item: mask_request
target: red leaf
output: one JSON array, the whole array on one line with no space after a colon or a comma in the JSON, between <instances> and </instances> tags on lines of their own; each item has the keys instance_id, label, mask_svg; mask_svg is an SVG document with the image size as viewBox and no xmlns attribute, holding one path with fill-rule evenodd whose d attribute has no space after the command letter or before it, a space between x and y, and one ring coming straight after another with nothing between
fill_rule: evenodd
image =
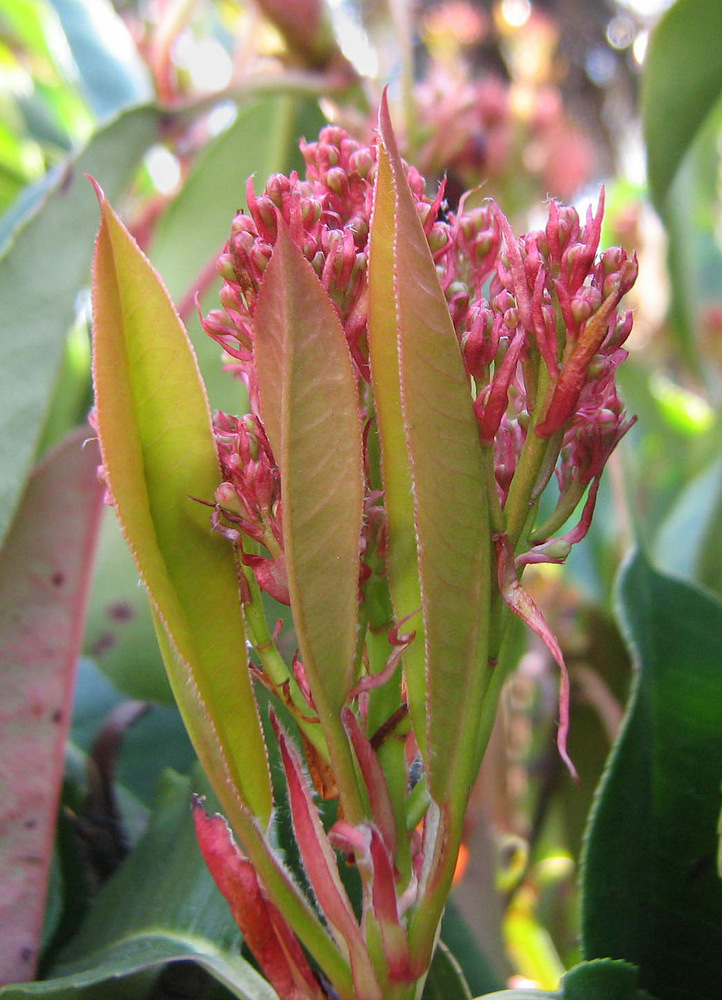
<instances>
[{"instance_id":1,"label":"red leaf","mask_svg":"<svg viewBox=\"0 0 722 1000\"><path fill-rule=\"evenodd\" d=\"M315 979L299 943L277 907L269 900L262 887L252 864L240 851L224 818L218 814L211 816L203 809L200 799L194 796L194 822L201 852L218 888L227 901L247 944L271 984L283 1000L323 1000L324 995Z\"/></svg>"},{"instance_id":2,"label":"red leaf","mask_svg":"<svg viewBox=\"0 0 722 1000\"><path fill-rule=\"evenodd\" d=\"M366 1000L382 999L379 988L360 928L339 875L336 858L320 819L297 751L280 725L273 712L271 718L279 745L289 793L289 800L294 829L307 877L321 908L340 943L348 948L354 982L358 995Z\"/></svg>"},{"instance_id":3,"label":"red leaf","mask_svg":"<svg viewBox=\"0 0 722 1000\"><path fill-rule=\"evenodd\" d=\"M100 456L95 441L81 447L88 431L82 430L57 447L34 471L0 557L0 621L2 677L0 704L0 756L2 760L2 795L0 799L0 928L0 985L32 979L36 967L60 789L63 776L65 742L69 729L77 659L80 651L88 589L104 492L96 476Z\"/></svg>"},{"instance_id":4,"label":"red leaf","mask_svg":"<svg viewBox=\"0 0 722 1000\"><path fill-rule=\"evenodd\" d=\"M543 641L551 653L560 669L560 690L559 694L560 714L557 742L559 753L574 779L578 780L577 772L567 752L567 739L569 727L569 676L561 649L555 636L538 607L529 594L522 586L518 578L512 549L507 534L497 534L493 536L497 554L499 587L503 598L510 609L528 625Z\"/></svg>"},{"instance_id":5,"label":"red leaf","mask_svg":"<svg viewBox=\"0 0 722 1000\"><path fill-rule=\"evenodd\" d=\"M354 748L368 794L373 817L391 857L396 855L396 830L394 812L387 782L379 761L369 741L363 732L354 713L348 708L342 712L342 720Z\"/></svg>"}]
</instances>

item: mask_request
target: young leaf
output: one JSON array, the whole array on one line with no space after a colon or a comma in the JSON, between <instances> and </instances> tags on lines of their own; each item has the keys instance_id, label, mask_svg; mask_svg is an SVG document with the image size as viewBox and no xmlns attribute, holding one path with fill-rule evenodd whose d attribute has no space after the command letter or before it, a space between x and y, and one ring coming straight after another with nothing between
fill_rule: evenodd
<instances>
[{"instance_id":1,"label":"young leaf","mask_svg":"<svg viewBox=\"0 0 722 1000\"><path fill-rule=\"evenodd\" d=\"M395 202L394 277L397 303L401 401L411 469L425 631L427 674L427 766L431 795L439 803L465 800L473 775L477 723L485 690L491 555L485 482L482 473L481 449L468 381L457 339L427 242L406 177L384 99L380 116L379 161L387 159L391 170L379 172L379 184L392 182ZM377 209L377 226L391 207L387 193Z\"/></svg>"},{"instance_id":2,"label":"young leaf","mask_svg":"<svg viewBox=\"0 0 722 1000\"><path fill-rule=\"evenodd\" d=\"M316 808L298 753L273 713L271 719L276 735L289 794L289 804L296 838L308 880L337 942L349 953L354 985L359 995L370 1000L381 1000L381 995L360 928L339 875L336 859Z\"/></svg>"},{"instance_id":3,"label":"young leaf","mask_svg":"<svg viewBox=\"0 0 722 1000\"><path fill-rule=\"evenodd\" d=\"M240 851L224 818L218 814L210 816L204 809L201 800L196 797L194 801L194 821L201 851L219 889L228 903L248 946L271 983L285 1000L322 1000L322 994L300 945L280 912L265 894L252 864Z\"/></svg>"},{"instance_id":4,"label":"young leaf","mask_svg":"<svg viewBox=\"0 0 722 1000\"><path fill-rule=\"evenodd\" d=\"M0 879L3 889L0 899L0 984L32 978L36 967L63 769L64 749L70 724L76 667L82 635L89 581L102 504L102 492L97 476L97 447L81 447L87 432L76 433L49 454L32 476L0 556L0 623L2 671L0 722L1 793L0 798Z\"/></svg>"},{"instance_id":5,"label":"young leaf","mask_svg":"<svg viewBox=\"0 0 722 1000\"><path fill-rule=\"evenodd\" d=\"M303 663L322 725L337 719L353 684L357 629L357 601L359 578L359 546L363 501L361 421L352 364L342 326L315 272L292 241L280 216L278 239L260 289L255 316L256 338L254 346L264 423L281 474L285 555L294 621Z\"/></svg>"},{"instance_id":6,"label":"young leaf","mask_svg":"<svg viewBox=\"0 0 722 1000\"><path fill-rule=\"evenodd\" d=\"M271 793L264 745L248 673L236 567L231 546L210 529L208 509L193 498L212 500L220 477L207 402L190 343L159 278L100 192L101 220L94 261L94 371L97 423L105 472L123 531L151 598L161 648L174 692L194 745L232 822L239 822L239 801L264 821L270 817Z\"/></svg>"},{"instance_id":7,"label":"young leaf","mask_svg":"<svg viewBox=\"0 0 722 1000\"><path fill-rule=\"evenodd\" d=\"M583 868L583 946L585 957L623 959L640 967L639 986L667 1000L713 1000L722 994L722 888L717 869L717 835L722 767L722 606L703 592L654 571L642 554L629 561L620 578L619 597L624 631L634 651L638 670L626 720L601 785L589 828Z\"/></svg>"},{"instance_id":8,"label":"young leaf","mask_svg":"<svg viewBox=\"0 0 722 1000\"><path fill-rule=\"evenodd\" d=\"M399 369L397 312L395 306L394 259L396 240L396 201L389 157L380 146L369 243L369 356L381 449L381 463L388 536L386 565L391 598L397 622L404 621L404 631L417 633L402 657L409 707L421 753L426 754L426 688L425 645L415 529L412 479L402 412Z\"/></svg>"}]
</instances>

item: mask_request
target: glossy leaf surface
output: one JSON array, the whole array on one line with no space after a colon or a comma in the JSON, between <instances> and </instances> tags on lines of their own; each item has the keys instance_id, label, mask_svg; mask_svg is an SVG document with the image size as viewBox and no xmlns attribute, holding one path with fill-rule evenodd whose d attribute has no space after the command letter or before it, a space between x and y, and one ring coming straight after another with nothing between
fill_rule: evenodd
<instances>
[{"instance_id":1,"label":"glossy leaf surface","mask_svg":"<svg viewBox=\"0 0 722 1000\"><path fill-rule=\"evenodd\" d=\"M94 263L94 372L98 426L104 465L123 531L155 608L159 639L174 692L197 751L228 814L237 820L236 795L258 816L267 819L270 813L270 785L257 712L249 681L235 561L230 545L210 529L209 510L193 498L212 501L220 476L206 397L188 338L158 277L105 200L101 198L102 219Z\"/></svg>"},{"instance_id":2,"label":"glossy leaf surface","mask_svg":"<svg viewBox=\"0 0 722 1000\"><path fill-rule=\"evenodd\" d=\"M722 993L722 886L717 869L717 827L720 809L720 776L722 772L722 606L690 585L658 574L639 554L626 567L620 580L619 597L623 627L636 656L638 674L626 721L603 780L589 830L583 877L583 947L587 958L610 957L631 961L640 968L640 986L665 1000L712 1000Z\"/></svg>"},{"instance_id":3,"label":"glossy leaf surface","mask_svg":"<svg viewBox=\"0 0 722 1000\"><path fill-rule=\"evenodd\" d=\"M490 539L480 446L468 381L457 340L393 134L386 104L380 115L381 141L380 156L388 156L393 182L396 213L394 270L398 318L401 400L412 474L426 644L427 676L427 763L431 794L440 802L456 794L465 795L473 764L476 723L480 715L486 667L486 641L490 579Z\"/></svg>"},{"instance_id":4,"label":"glossy leaf surface","mask_svg":"<svg viewBox=\"0 0 722 1000\"><path fill-rule=\"evenodd\" d=\"M281 474L284 546L294 622L302 659L319 713L338 716L353 683L356 641L359 550L363 496L361 428L357 391L349 352L341 324L313 269L293 243L284 224L279 219L279 235L259 293L255 319L256 332L255 353L264 423Z\"/></svg>"},{"instance_id":5,"label":"glossy leaf surface","mask_svg":"<svg viewBox=\"0 0 722 1000\"><path fill-rule=\"evenodd\" d=\"M36 968L58 804L63 777L64 746L69 731L77 661L82 637L86 602L102 502L102 489L97 479L98 447L82 448L86 431L73 435L49 454L32 476L0 556L0 760L0 927L0 984L32 977Z\"/></svg>"},{"instance_id":6,"label":"glossy leaf surface","mask_svg":"<svg viewBox=\"0 0 722 1000\"><path fill-rule=\"evenodd\" d=\"M664 16L652 34L645 62L642 103L644 131L647 149L649 181L653 198L659 210L663 208L672 181L699 128L722 94L722 0L677 0Z\"/></svg>"},{"instance_id":7,"label":"glossy leaf surface","mask_svg":"<svg viewBox=\"0 0 722 1000\"><path fill-rule=\"evenodd\" d=\"M30 215L23 218L6 243L0 263L0 300L3 304L3 333L0 339L0 397L3 402L0 418L0 541L7 528L31 466L61 359L66 334L74 319L77 291L86 281L92 253L92 240L97 224L97 206L83 173L93 173L112 199L123 190L156 133L160 118L155 108L140 108L119 117L95 135L85 150L72 157L56 172L52 185L42 181L44 193Z\"/></svg>"}]
</instances>

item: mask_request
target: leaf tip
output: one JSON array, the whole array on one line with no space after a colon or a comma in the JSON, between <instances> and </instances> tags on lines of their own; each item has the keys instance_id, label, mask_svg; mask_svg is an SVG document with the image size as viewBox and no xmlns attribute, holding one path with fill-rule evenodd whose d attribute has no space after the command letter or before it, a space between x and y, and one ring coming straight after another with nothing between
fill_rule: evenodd
<instances>
[{"instance_id":1,"label":"leaf tip","mask_svg":"<svg viewBox=\"0 0 722 1000\"><path fill-rule=\"evenodd\" d=\"M388 84L383 89L379 110L379 117L378 121L379 127L379 135L384 146L389 146L389 144L394 144L394 136L388 100Z\"/></svg>"},{"instance_id":2,"label":"leaf tip","mask_svg":"<svg viewBox=\"0 0 722 1000\"><path fill-rule=\"evenodd\" d=\"M93 187L101 210L106 202L106 197L102 188L97 180L90 174L86 173L86 177Z\"/></svg>"}]
</instances>

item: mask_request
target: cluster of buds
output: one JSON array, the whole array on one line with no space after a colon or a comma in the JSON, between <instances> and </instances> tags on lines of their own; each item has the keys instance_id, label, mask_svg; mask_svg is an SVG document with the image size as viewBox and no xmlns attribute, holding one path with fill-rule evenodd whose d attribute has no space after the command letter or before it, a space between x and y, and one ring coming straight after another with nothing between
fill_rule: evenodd
<instances>
[{"instance_id":1,"label":"cluster of buds","mask_svg":"<svg viewBox=\"0 0 722 1000\"><path fill-rule=\"evenodd\" d=\"M598 254L603 212L603 192L595 214L590 208L583 226L575 209L552 201L546 228L517 238L499 207L491 202L467 212L451 218L451 246L443 261L442 282L475 396L474 406L482 442L494 449L496 478L500 505L504 509L524 449L544 455L529 497L535 503L555 470L560 495L555 512L548 520L528 533L536 551L521 554L522 561L542 561L542 552L568 552L570 545L584 537L589 526L601 474L614 448L631 425L616 390L615 371L628 354L623 345L632 328L632 313L619 311L620 302L637 278L637 262L618 247ZM560 544L548 545L551 530L567 522L591 482L589 497L579 525Z\"/></svg>"},{"instance_id":2,"label":"cluster of buds","mask_svg":"<svg viewBox=\"0 0 722 1000\"><path fill-rule=\"evenodd\" d=\"M631 425L616 391L615 371L627 354L623 345L632 327L632 315L617 308L637 277L637 262L618 247L598 254L604 197L582 226L576 209L551 201L546 229L516 238L502 210L492 200L468 209L462 199L458 213L443 213L443 185L433 200L426 195L424 178L410 166L406 175L438 270L474 396L481 443L492 447L500 506L504 508L530 433L548 445L532 487L531 502L535 502L555 472L560 495L553 517L527 534L532 550L519 553L519 564L560 559L588 530L603 468L617 443ZM307 177L274 175L258 198L248 180L248 213L238 213L219 263L222 309L213 310L204 321L205 331L221 344L248 388L252 413L231 430L232 417L220 416L216 429L225 481L215 497L220 511L271 554L271 566L256 554L245 555L246 563L256 565L260 586L285 603L277 473L261 421L253 355L255 301L277 237L279 215L319 278L342 323L352 359L363 385L369 381L367 256L377 158L375 147L361 146L339 127L327 126L316 141L301 143ZM590 485L588 500L578 527L550 546L551 533L571 516ZM373 416L362 389L361 405L367 418ZM522 528L510 533L518 550ZM372 543L366 536L360 542L365 550Z\"/></svg>"},{"instance_id":3,"label":"cluster of buds","mask_svg":"<svg viewBox=\"0 0 722 1000\"><path fill-rule=\"evenodd\" d=\"M274 717L290 809L307 878L330 931L299 919L287 923L278 902L290 889L272 865L270 877L281 886L279 897L234 845L222 820L196 813L201 847L267 977L286 997L344 996L344 1000L414 1000L422 986L449 886L467 795L486 736L475 731L481 700L465 722L470 749L451 774L448 793L430 745L455 721L437 722L445 704L443 684L431 691L432 671L451 668L447 626L440 612L460 560L460 576L471 582L457 601L478 624L483 613L497 616L482 635L482 625L451 625L451 643L479 629L453 652L477 692L471 698L486 698L480 675L497 667L508 608L542 636L562 669L560 751L565 754L568 684L559 646L519 580L525 563L562 560L588 529L604 464L630 424L616 391L615 372L624 356L632 316L619 310L624 295L636 279L636 261L617 249L599 253L603 203L583 223L575 210L552 202L546 229L519 237L493 201L474 206L466 196L456 214L444 210L443 188L431 199L425 192L424 179L399 159L389 123L383 144L364 148L337 127L324 128L317 142L302 144L306 178L274 176L257 197L249 181L247 213L239 213L219 263L222 309L211 311L204 328L230 355L230 365L249 388L250 414L240 418L219 414L214 427L223 480L215 493L214 527L234 543L241 564L245 621L259 664L253 670L290 710L304 739L306 759L315 789L324 797L339 796L342 818L327 833L296 748ZM293 515L308 543L303 555L308 586L329 598L322 567L323 533L340 525L317 525L317 512L327 502L322 490L301 516L306 490L314 490L313 474L293 497L283 492L292 417L307 419L309 434L328 418L322 407L307 418L311 392L319 391L314 371L296 377L299 312L284 312L289 285L302 290L298 301L315 303L316 318L307 330L316 345L328 334L328 354L340 365L329 381L346 385L344 429L359 438L345 450L347 477L359 477L359 493L344 493L354 508L344 522L344 560L360 580L357 605L353 598L344 605L353 620L341 656L334 651L324 673L314 659L326 655L324 629L334 629L335 621L310 622L299 584L299 551L288 523ZM466 436L459 484L474 483L462 504L471 557L460 551L464 544L436 537L434 523L418 515L436 506L436 465L420 469L413 463L433 444L434 429L418 407L411 416L403 385L397 425L387 414L403 378L416 377L425 404L443 420L446 384L438 374L451 369L456 409L446 424L449 443L458 423ZM417 285L396 274L388 314L390 359L397 347L397 388L378 369L378 229L402 227L395 266L403 268L404 238L421 247L421 282L443 320L431 318L424 365L413 369L399 325L408 317L423 337L426 317L414 301ZM308 652L285 667L260 602L260 589L291 606ZM401 441L400 460L410 457L409 478L424 481L413 512L382 452ZM359 922L339 879L334 847L357 867L363 889L362 918ZM418 572L398 585L399 519L417 532L416 554L406 552L403 573ZM544 524L534 524L540 496L556 473L559 500ZM295 944L295 933L313 954L334 985L317 976ZM295 397L297 409L281 415L290 381L309 384ZM584 500L581 520L566 535L557 534ZM325 456L325 481L340 486ZM448 352L437 369L435 347ZM389 191L397 191L395 211L389 210ZM381 416L380 391L385 392L386 417ZM323 366L326 347L312 355ZM317 615L327 613L321 599L314 605Z\"/></svg>"},{"instance_id":4,"label":"cluster of buds","mask_svg":"<svg viewBox=\"0 0 722 1000\"><path fill-rule=\"evenodd\" d=\"M272 175L260 197L255 195L251 178L246 189L248 212L235 215L230 238L217 265L224 282L221 294L223 309L210 312L203 327L235 361L236 370L249 387L252 408L258 407L253 358L253 313L258 291L277 238L279 214L289 228L293 240L312 265L342 322L351 355L361 377L367 381L369 376L366 337L368 317L367 292L367 253L376 163L375 148L361 146L339 127L329 126L322 130L317 141L300 144L306 164L306 177ZM415 169L409 168L408 177L430 244L442 253L448 236L446 226L437 219L442 196L432 200L426 197L424 180Z\"/></svg>"}]
</instances>

